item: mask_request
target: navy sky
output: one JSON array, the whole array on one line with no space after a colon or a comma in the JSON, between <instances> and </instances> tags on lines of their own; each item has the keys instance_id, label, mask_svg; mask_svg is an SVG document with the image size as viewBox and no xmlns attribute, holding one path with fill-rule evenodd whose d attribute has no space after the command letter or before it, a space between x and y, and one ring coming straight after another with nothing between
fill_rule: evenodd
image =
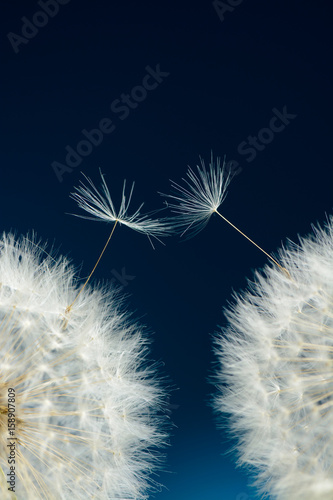
<instances>
[{"instance_id":1,"label":"navy sky","mask_svg":"<svg viewBox=\"0 0 333 500\"><path fill-rule=\"evenodd\" d=\"M0 212L3 230L26 234L32 231L74 261L82 278L90 272L111 230L106 225L69 216L80 211L69 195L85 174L99 185L99 168L104 174L117 207L124 179L135 182L133 210L144 200L147 211L163 207L163 199L156 192L169 192L170 180L180 181L189 166L195 167L201 155L208 162L211 152L227 160L236 174L220 212L271 254L288 238L297 242L297 235L309 234L312 223L323 222L332 211L332 53L331 4L326 1L272 1L228 0L216 3L202 0L174 2L57 0L51 1L11 1L1 6L2 75ZM184 242L177 236L152 249L147 238L126 228L118 228L94 276L94 281L114 282L122 287L128 309L148 328L152 342L151 358L163 364L161 372L176 390L171 394L169 412L174 425L165 468L159 479L165 487L153 497L157 500L257 500L246 470L235 469L235 454L226 454L233 443L225 431L219 430L209 404L214 388L207 380L213 371L212 333L225 324L223 312L234 291L242 290L255 269L263 267L267 258L218 217L213 217L206 229L194 238Z\"/></svg>"}]
</instances>

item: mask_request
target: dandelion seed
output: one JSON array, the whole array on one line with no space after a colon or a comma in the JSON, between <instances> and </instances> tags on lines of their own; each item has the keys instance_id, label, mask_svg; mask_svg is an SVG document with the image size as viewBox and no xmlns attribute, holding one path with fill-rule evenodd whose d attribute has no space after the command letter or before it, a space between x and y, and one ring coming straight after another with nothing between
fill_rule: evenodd
<instances>
[{"instance_id":1,"label":"dandelion seed","mask_svg":"<svg viewBox=\"0 0 333 500\"><path fill-rule=\"evenodd\" d=\"M333 496L333 216L325 229L317 228L314 235L301 239L300 246L292 245L280 251L280 261L289 270L291 279L275 267L267 266L262 274L257 272L255 282L250 284L250 289L237 297L234 304L226 313L229 324L225 331L215 337L215 350L219 360L219 368L215 380L221 393L215 399L215 407L218 412L227 412L230 416L231 426L238 443L239 463L257 471L257 484L261 485L261 491L279 500L331 500Z\"/></svg>"},{"instance_id":2,"label":"dandelion seed","mask_svg":"<svg viewBox=\"0 0 333 500\"><path fill-rule=\"evenodd\" d=\"M118 222L138 232L146 235L154 249L151 238L154 238L161 242L160 237L170 235L170 225L166 220L156 219L152 219L151 215L161 210L142 215L140 213L143 203L139 207L132 215L128 215L128 211L131 201L134 188L134 182L129 193L128 199L126 199L126 181L124 181L122 194L121 205L117 214L113 204L109 189L103 175L100 170L102 180L101 191L96 188L90 178L84 176L88 183L88 187L81 182L80 187L75 187L76 192L71 194L71 198L78 202L79 207L92 215L92 217L72 214L81 218L115 223L105 245L86 281L79 292L85 288L101 259L110 241ZM67 313L70 312L77 297L67 308Z\"/></svg>"},{"instance_id":3,"label":"dandelion seed","mask_svg":"<svg viewBox=\"0 0 333 500\"><path fill-rule=\"evenodd\" d=\"M129 192L128 198L126 200L126 181L124 181L120 207L118 212L115 210L108 186L102 173L100 172L102 182L100 191L96 188L90 178L84 176L88 183L88 187L82 183L79 187L75 188L76 192L72 193L71 198L78 202L79 207L92 215L93 217L77 215L76 216L87 219L104 221L122 224L151 238L152 237L160 241L160 237L169 235L169 225L165 220L157 219L152 219L151 216L159 210L143 215L140 212L144 204L142 203L131 216L128 212L132 197L134 188L134 182L132 185Z\"/></svg>"},{"instance_id":4,"label":"dandelion seed","mask_svg":"<svg viewBox=\"0 0 333 500\"><path fill-rule=\"evenodd\" d=\"M208 223L211 216L216 213L219 207L223 202L227 194L227 189L231 179L231 174L226 172L225 163L221 167L219 158L218 157L215 166L212 155L208 171L205 166L204 160L200 158L201 166L197 166L197 175L189 166L187 174L188 179L182 179L186 185L184 187L171 180L171 185L174 190L174 194L166 195L162 195L175 200L176 203L167 203L170 209L177 214L172 221L175 230L183 234L188 232L189 236L194 236L204 228Z\"/></svg>"},{"instance_id":5,"label":"dandelion seed","mask_svg":"<svg viewBox=\"0 0 333 500\"><path fill-rule=\"evenodd\" d=\"M25 238L16 241L14 236L4 234L0 240L0 494L2 500L14 499L2 477L10 472L8 443L15 441L15 494L19 500L70 500L93 499L131 500L146 499L148 491L157 486L151 475L160 464L159 447L165 443L166 437L160 412L165 395L156 377L156 367L147 364L147 340L141 328L128 320L121 305L121 298L112 290L86 288L80 295L65 327L63 320L67 306L78 293L73 270L64 258L55 259L42 255L41 247ZM14 426L8 424L10 413L14 414Z\"/></svg>"},{"instance_id":6,"label":"dandelion seed","mask_svg":"<svg viewBox=\"0 0 333 500\"><path fill-rule=\"evenodd\" d=\"M176 201L171 203L167 203L168 207L176 214L170 221L175 230L183 235L188 232L189 237L198 234L208 223L211 216L215 213L231 226L261 251L280 268L280 264L251 239L234 225L217 210L225 199L227 194L227 189L232 179L230 172L227 172L225 161L222 165L219 157L214 164L213 154L211 154L211 160L207 171L204 160L200 157L201 167L197 165L197 174L189 167L187 174L188 179L183 179L185 187L171 181L171 185L175 194L160 194ZM284 269L284 273L288 274L288 270Z\"/></svg>"}]
</instances>

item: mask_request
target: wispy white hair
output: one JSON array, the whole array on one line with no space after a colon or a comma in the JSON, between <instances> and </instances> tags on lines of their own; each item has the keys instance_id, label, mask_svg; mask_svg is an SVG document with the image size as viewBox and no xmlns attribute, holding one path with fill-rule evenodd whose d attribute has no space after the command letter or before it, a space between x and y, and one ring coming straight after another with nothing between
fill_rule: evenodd
<instances>
[{"instance_id":1,"label":"wispy white hair","mask_svg":"<svg viewBox=\"0 0 333 500\"><path fill-rule=\"evenodd\" d=\"M331 500L333 496L333 218L331 217L325 229L315 227L314 234L300 240L300 245L291 244L280 252L280 261L290 273L290 277L274 264L265 268L263 273L256 272L254 283L250 283L249 290L237 296L234 304L226 313L229 324L227 328L215 338L215 350L219 360L215 380L221 392L215 399L215 407L218 412L227 412L230 417L231 428L238 441L239 463L254 469L263 492L267 493L280 500Z\"/></svg>"},{"instance_id":2,"label":"wispy white hair","mask_svg":"<svg viewBox=\"0 0 333 500\"><path fill-rule=\"evenodd\" d=\"M166 203L176 215L170 221L175 231L182 233L188 233L188 236L194 236L206 226L213 213L217 211L219 207L223 202L226 196L228 186L231 180L231 173L227 169L225 162L221 163L220 157L214 162L213 154L211 154L211 159L207 170L204 160L200 158L201 165L196 166L196 172L189 167L187 173L187 178L183 178L184 184L183 186L171 180L172 194L161 194L174 201Z\"/></svg>"},{"instance_id":3,"label":"wispy white hair","mask_svg":"<svg viewBox=\"0 0 333 500\"><path fill-rule=\"evenodd\" d=\"M156 367L147 362L148 342L142 328L129 319L123 309L121 297L112 289L83 289L70 314L66 314L67 307L79 293L73 270L64 258L53 259L27 238L17 239L4 233L0 240L0 474L9 474L8 445L16 437L15 492L19 500L72 500L95 499L130 500L147 499L150 486L156 486L152 475L159 463L161 457L159 449L166 439L161 408L165 395L156 376ZM6 482L0 476L0 499L5 500L12 499ZM14 435L10 434L8 424L9 410L15 413ZM7 400L15 407L7 407Z\"/></svg>"},{"instance_id":4,"label":"wispy white hair","mask_svg":"<svg viewBox=\"0 0 333 500\"><path fill-rule=\"evenodd\" d=\"M80 187L75 187L75 192L70 195L78 203L79 207L92 215L93 217L77 215L79 217L87 219L109 222L118 222L136 231L157 239L164 236L168 236L170 232L170 226L166 219L155 219L150 217L160 210L142 215L140 212L144 204L143 202L132 215L128 214L134 188L134 182L129 191L128 197L126 199L126 180L124 181L121 202L118 212L115 209L110 192L105 180L104 175L100 172L102 181L100 190L98 190L90 178L84 175L88 185L86 185L80 180Z\"/></svg>"}]
</instances>

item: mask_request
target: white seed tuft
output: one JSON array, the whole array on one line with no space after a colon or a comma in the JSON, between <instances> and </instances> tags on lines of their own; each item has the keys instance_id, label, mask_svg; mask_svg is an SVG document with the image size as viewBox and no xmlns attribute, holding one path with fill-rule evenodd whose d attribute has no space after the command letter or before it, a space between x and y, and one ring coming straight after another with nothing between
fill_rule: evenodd
<instances>
[{"instance_id":1,"label":"white seed tuft","mask_svg":"<svg viewBox=\"0 0 333 500\"><path fill-rule=\"evenodd\" d=\"M224 161L221 168L220 159L219 157L214 164L213 154L207 171L204 160L200 157L201 166L197 165L197 174L189 167L187 173L188 178L182 179L186 186L182 186L171 180L171 184L174 194L160 194L176 201L171 203L167 203L168 207L176 214L170 221L174 229L182 234L186 233L190 236L194 236L206 226L211 216L216 212L226 197L227 192L227 188L231 180L231 174L226 172L226 167Z\"/></svg>"},{"instance_id":2,"label":"white seed tuft","mask_svg":"<svg viewBox=\"0 0 333 500\"><path fill-rule=\"evenodd\" d=\"M81 182L79 187L75 187L75 192L70 195L78 203L79 207L92 215L93 217L76 215L79 217L94 220L101 220L107 222L118 222L138 232L145 234L148 238L153 237L159 241L159 238L170 234L170 227L166 219L154 219L150 217L160 210L141 215L140 212L144 204L142 203L138 208L131 216L128 212L132 197L134 188L134 182L132 185L126 200L126 181L124 181L120 207L118 213L115 209L108 186L102 173L100 172L102 182L100 192L93 183L90 178L84 176L88 183L88 187Z\"/></svg>"},{"instance_id":3,"label":"white seed tuft","mask_svg":"<svg viewBox=\"0 0 333 500\"><path fill-rule=\"evenodd\" d=\"M15 494L18 499L31 500L97 499L128 500L146 499L148 490L156 485L151 474L159 464L161 456L157 450L166 440L161 409L164 392L156 378L155 368L147 364L147 342L141 328L129 322L121 306L121 300L114 290L85 289L68 315L65 310L78 293L73 270L63 257L56 260L42 254L43 249L27 239L16 240L13 235L3 235L0 242L0 497L5 500L13 498L4 479L10 471L8 443L15 439ZM15 426L8 427L9 417L8 410L15 413Z\"/></svg>"},{"instance_id":4,"label":"white seed tuft","mask_svg":"<svg viewBox=\"0 0 333 500\"><path fill-rule=\"evenodd\" d=\"M302 239L299 246L292 244L280 251L280 261L290 274L289 278L280 268L267 266L262 274L257 272L254 283L250 284L249 290L237 297L235 303L226 313L229 323L224 332L215 337L215 350L219 360L219 368L215 380L221 392L215 399L215 407L218 412L227 412L230 416L231 428L238 441L239 462L257 471L257 483L261 485L262 491L280 500L331 500L333 496L333 216L325 229L317 228L313 236Z\"/></svg>"}]
</instances>

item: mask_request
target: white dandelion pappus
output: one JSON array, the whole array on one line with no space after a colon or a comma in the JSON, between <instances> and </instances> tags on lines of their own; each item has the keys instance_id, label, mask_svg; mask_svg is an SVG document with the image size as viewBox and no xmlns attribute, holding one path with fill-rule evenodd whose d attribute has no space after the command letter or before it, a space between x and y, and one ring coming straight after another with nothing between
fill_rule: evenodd
<instances>
[{"instance_id":1,"label":"white dandelion pappus","mask_svg":"<svg viewBox=\"0 0 333 500\"><path fill-rule=\"evenodd\" d=\"M213 213L217 213L218 208L223 202L227 194L227 188L231 180L230 172L226 173L225 162L220 166L220 158L217 158L215 166L212 154L208 170L206 169L204 160L200 157L201 167L197 165L197 170L196 174L189 166L187 174L188 179L181 179L185 182L185 187L180 185L173 181L170 182L175 194L161 194L176 201L167 204L176 215L172 220L174 226L177 231L185 234L188 230L190 236L194 236L206 226Z\"/></svg>"},{"instance_id":2,"label":"white dandelion pappus","mask_svg":"<svg viewBox=\"0 0 333 500\"><path fill-rule=\"evenodd\" d=\"M148 344L143 329L129 320L114 289L84 289L69 316L65 310L78 292L73 269L64 258L45 257L42 249L24 237L17 241L13 235L3 235L0 241L0 478L0 499L13 500L4 478L10 471L8 443L15 441L15 494L18 500L81 500L89 498L97 500L130 500L147 499L149 489L157 486L151 475L160 464L161 455L158 448L166 442L164 419L160 412L165 395L156 376L156 367L147 363ZM15 424L9 427L9 415L14 413Z\"/></svg>"},{"instance_id":3,"label":"white dandelion pappus","mask_svg":"<svg viewBox=\"0 0 333 500\"><path fill-rule=\"evenodd\" d=\"M331 500L333 496L333 216L325 229L316 228L314 234L300 240L300 246L292 244L280 251L280 259L290 274L290 279L276 267L267 266L262 274L257 272L254 283L250 283L250 289L237 297L232 307L226 312L228 327L215 338L215 351L219 359L219 367L214 380L221 391L214 401L216 411L229 413L233 433L238 441L239 463L257 471L257 482L261 487L261 491L279 500Z\"/></svg>"},{"instance_id":4,"label":"white dandelion pappus","mask_svg":"<svg viewBox=\"0 0 333 500\"><path fill-rule=\"evenodd\" d=\"M80 186L75 188L76 192L72 193L71 198L78 202L79 207L92 215L93 217L77 215L76 216L87 219L109 222L120 223L136 231L147 235L149 239L152 237L160 241L159 237L167 236L170 230L168 225L164 219L152 219L151 216L159 210L143 215L139 214L144 204L143 202L132 215L128 215L128 211L131 201L134 188L134 182L129 191L128 199L126 199L126 179L124 182L120 207L118 212L115 210L108 186L102 173L100 172L102 182L100 192L95 186L89 177L84 176L88 183L88 187L80 181Z\"/></svg>"},{"instance_id":5,"label":"white dandelion pappus","mask_svg":"<svg viewBox=\"0 0 333 500\"><path fill-rule=\"evenodd\" d=\"M284 268L262 248L232 223L223 215L218 210L219 206L223 203L227 194L227 189L232 179L231 173L226 171L225 160L221 168L219 157L214 165L213 153L211 159L209 166L209 170L206 169L204 162L200 157L201 167L197 165L197 176L189 166L187 174L189 180L183 179L187 187L181 186L171 180L172 187L177 194L167 195L160 193L163 196L176 200L177 203L166 203L177 216L170 219L170 225L183 235L190 230L189 237L193 236L200 232L207 224L211 216L215 213L262 252L288 275L288 271Z\"/></svg>"}]
</instances>

